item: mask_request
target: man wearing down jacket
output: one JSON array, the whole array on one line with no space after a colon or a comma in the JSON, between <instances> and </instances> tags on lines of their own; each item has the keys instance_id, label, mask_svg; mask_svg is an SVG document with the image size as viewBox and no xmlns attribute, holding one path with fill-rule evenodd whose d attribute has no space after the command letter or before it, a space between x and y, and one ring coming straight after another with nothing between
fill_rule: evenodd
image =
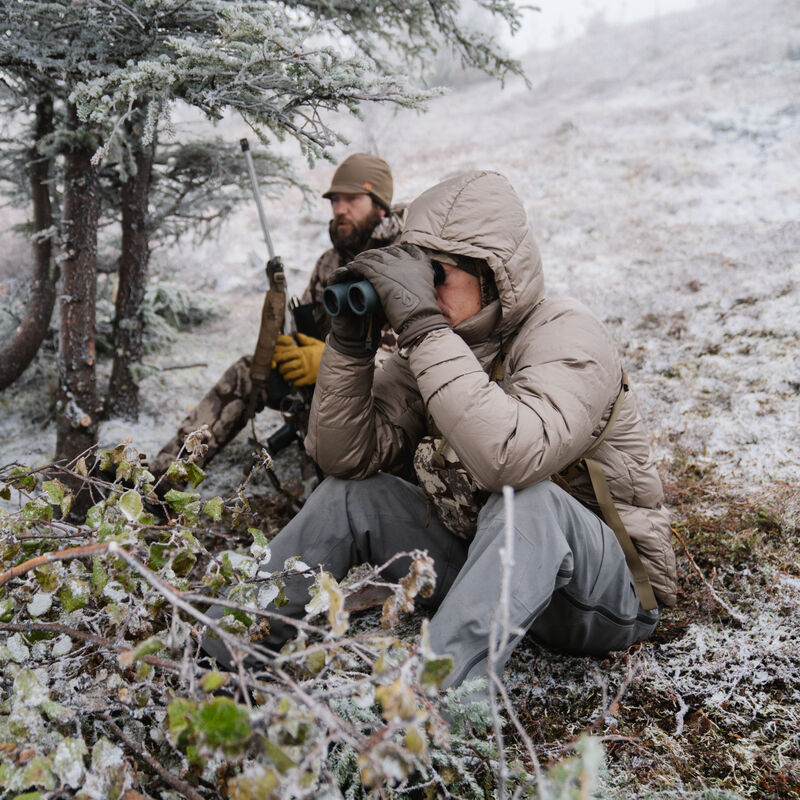
<instances>
[{"instance_id":1,"label":"man wearing down jacket","mask_svg":"<svg viewBox=\"0 0 800 800\"><path fill-rule=\"evenodd\" d=\"M510 575L512 639L501 656L500 668L525 630L550 647L576 654L599 654L628 647L653 632L660 606L675 603L675 565L660 480L654 466L648 436L613 343L600 322L578 301L545 298L541 260L520 199L506 179L495 172L475 171L442 182L411 203L400 245L364 252L332 275L332 283L367 278L374 288L401 348L377 371L358 317L334 317L317 378L305 447L328 476L298 514L271 543L273 568L295 554L311 565L320 564L340 580L355 563L381 564L400 551L427 549L437 573L429 631L434 652L453 655L454 668L445 685L486 674L490 624L500 596L504 526L503 486L514 487L514 564ZM279 612L299 617L307 600L308 579L297 574L287 581L288 604ZM291 627L274 622L270 641L275 646L292 633ZM417 485L391 474L413 459ZM409 561L403 558L389 567L390 578L405 575Z\"/></svg>"}]
</instances>

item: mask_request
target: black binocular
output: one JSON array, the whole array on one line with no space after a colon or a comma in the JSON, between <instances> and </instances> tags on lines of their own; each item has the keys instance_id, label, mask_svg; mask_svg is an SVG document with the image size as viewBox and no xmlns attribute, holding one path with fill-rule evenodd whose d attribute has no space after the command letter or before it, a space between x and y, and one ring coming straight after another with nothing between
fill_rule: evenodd
<instances>
[{"instance_id":1,"label":"black binocular","mask_svg":"<svg viewBox=\"0 0 800 800\"><path fill-rule=\"evenodd\" d=\"M333 318L348 312L360 316L379 310L380 304L379 297L367 279L358 281L339 283L326 287L323 292L322 303L327 314Z\"/></svg>"},{"instance_id":2,"label":"black binocular","mask_svg":"<svg viewBox=\"0 0 800 800\"><path fill-rule=\"evenodd\" d=\"M380 302L377 294L371 284L365 278L363 280L333 284L323 289L322 302L325 312L331 317L336 317L342 314L351 313L358 317L377 311L380 307ZM438 286L444 283L445 279L444 269L439 261L432 261L432 267L434 274L434 286Z\"/></svg>"}]
</instances>

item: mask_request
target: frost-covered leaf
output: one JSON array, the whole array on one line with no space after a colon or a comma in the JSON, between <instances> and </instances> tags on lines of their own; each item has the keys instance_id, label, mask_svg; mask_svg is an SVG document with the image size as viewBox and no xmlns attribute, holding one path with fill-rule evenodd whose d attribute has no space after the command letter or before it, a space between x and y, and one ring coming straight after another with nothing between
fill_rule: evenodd
<instances>
[{"instance_id":1,"label":"frost-covered leaf","mask_svg":"<svg viewBox=\"0 0 800 800\"><path fill-rule=\"evenodd\" d=\"M315 577L315 582L309 591L312 598L305 607L306 613L313 614L328 612L328 619L334 635L341 636L346 632L349 624L349 615L344 606L344 596L335 578L329 572L321 571Z\"/></svg>"},{"instance_id":2,"label":"frost-covered leaf","mask_svg":"<svg viewBox=\"0 0 800 800\"><path fill-rule=\"evenodd\" d=\"M96 556L92 561L92 575L91 580L93 589L95 594L100 594L108 581L108 575L103 561L104 560Z\"/></svg>"},{"instance_id":3,"label":"frost-covered leaf","mask_svg":"<svg viewBox=\"0 0 800 800\"><path fill-rule=\"evenodd\" d=\"M59 505L67 492L66 488L62 482L58 480L49 480L43 482L41 488L49 502L54 505Z\"/></svg>"},{"instance_id":4,"label":"frost-covered leaf","mask_svg":"<svg viewBox=\"0 0 800 800\"><path fill-rule=\"evenodd\" d=\"M39 680L35 672L29 669L22 669L15 678L14 683L14 705L20 704L29 707L39 708L49 698L49 693L46 687Z\"/></svg>"},{"instance_id":5,"label":"frost-covered leaf","mask_svg":"<svg viewBox=\"0 0 800 800\"><path fill-rule=\"evenodd\" d=\"M10 470L9 474L8 481L14 488L18 489L31 491L36 488L37 483L37 479L35 475L31 473L29 468L23 466L19 466Z\"/></svg>"},{"instance_id":6,"label":"frost-covered leaf","mask_svg":"<svg viewBox=\"0 0 800 800\"><path fill-rule=\"evenodd\" d=\"M31 520L39 520L47 522L52 520L53 516L53 508L44 498L38 497L33 500L26 503L22 509L22 515L24 519Z\"/></svg>"},{"instance_id":7,"label":"frost-covered leaf","mask_svg":"<svg viewBox=\"0 0 800 800\"><path fill-rule=\"evenodd\" d=\"M65 737L59 743L52 757L52 768L61 783L74 789L78 788L82 784L85 773L84 756L88 755L88 749L83 739Z\"/></svg>"},{"instance_id":8,"label":"frost-covered leaf","mask_svg":"<svg viewBox=\"0 0 800 800\"><path fill-rule=\"evenodd\" d=\"M118 506L128 520L134 522L138 521L144 509L142 498L139 493L134 490L129 490L123 494L118 503Z\"/></svg>"},{"instance_id":9,"label":"frost-covered leaf","mask_svg":"<svg viewBox=\"0 0 800 800\"><path fill-rule=\"evenodd\" d=\"M203 508L203 513L214 521L218 521L221 519L224 507L222 499L216 496L206 501L206 502Z\"/></svg>"},{"instance_id":10,"label":"frost-covered leaf","mask_svg":"<svg viewBox=\"0 0 800 800\"><path fill-rule=\"evenodd\" d=\"M183 484L188 479L187 476L185 466L185 462L179 460L175 460L169 466L165 474L167 479L171 482L178 485Z\"/></svg>"},{"instance_id":11,"label":"frost-covered leaf","mask_svg":"<svg viewBox=\"0 0 800 800\"><path fill-rule=\"evenodd\" d=\"M55 789L57 784L56 778L52 771L50 759L42 756L37 756L28 761L24 766L21 778L22 785L26 787L36 787L41 788L47 791L51 791Z\"/></svg>"},{"instance_id":12,"label":"frost-covered leaf","mask_svg":"<svg viewBox=\"0 0 800 800\"><path fill-rule=\"evenodd\" d=\"M270 798L277 797L281 781L275 770L264 765L256 763L247 765L241 774L235 776L229 780L227 786L231 800L255 800L259 798Z\"/></svg>"},{"instance_id":13,"label":"frost-covered leaf","mask_svg":"<svg viewBox=\"0 0 800 800\"><path fill-rule=\"evenodd\" d=\"M281 592L281 587L275 582L270 581L270 582L263 584L258 591L258 607L263 609L265 608L278 597Z\"/></svg>"},{"instance_id":14,"label":"frost-covered leaf","mask_svg":"<svg viewBox=\"0 0 800 800\"><path fill-rule=\"evenodd\" d=\"M32 617L42 616L48 612L52 606L53 601L52 594L40 591L36 593L32 599L27 605L28 614Z\"/></svg>"},{"instance_id":15,"label":"frost-covered leaf","mask_svg":"<svg viewBox=\"0 0 800 800\"><path fill-rule=\"evenodd\" d=\"M271 553L267 538L260 529L251 527L247 529L253 538L253 542L250 547L251 554L259 563L262 568L270 561Z\"/></svg>"},{"instance_id":16,"label":"frost-covered leaf","mask_svg":"<svg viewBox=\"0 0 800 800\"><path fill-rule=\"evenodd\" d=\"M122 750L103 736L93 745L90 771L86 777L82 788L77 792L76 797L80 800L120 800L125 793L133 784L133 777L127 764Z\"/></svg>"},{"instance_id":17,"label":"frost-covered leaf","mask_svg":"<svg viewBox=\"0 0 800 800\"><path fill-rule=\"evenodd\" d=\"M0 601L0 622L10 622L13 617L15 602L12 598L6 597Z\"/></svg>"},{"instance_id":18,"label":"frost-covered leaf","mask_svg":"<svg viewBox=\"0 0 800 800\"><path fill-rule=\"evenodd\" d=\"M30 657L30 651L23 637L20 633L13 633L6 641L6 645L12 660L20 664L26 662Z\"/></svg>"},{"instance_id":19,"label":"frost-covered leaf","mask_svg":"<svg viewBox=\"0 0 800 800\"><path fill-rule=\"evenodd\" d=\"M56 657L60 657L69 653L72 648L72 641L71 637L65 634L61 634L53 643L51 652Z\"/></svg>"},{"instance_id":20,"label":"frost-covered leaf","mask_svg":"<svg viewBox=\"0 0 800 800\"><path fill-rule=\"evenodd\" d=\"M58 594L59 599L64 609L69 613L84 607L89 604L90 596L90 589L87 583L81 580L73 578L65 582L62 586Z\"/></svg>"}]
</instances>

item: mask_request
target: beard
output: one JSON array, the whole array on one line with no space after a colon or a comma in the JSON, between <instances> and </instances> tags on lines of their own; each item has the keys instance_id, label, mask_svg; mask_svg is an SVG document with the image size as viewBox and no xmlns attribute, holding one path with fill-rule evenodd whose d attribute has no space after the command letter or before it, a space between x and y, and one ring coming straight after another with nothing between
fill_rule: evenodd
<instances>
[{"instance_id":1,"label":"beard","mask_svg":"<svg viewBox=\"0 0 800 800\"><path fill-rule=\"evenodd\" d=\"M347 225L341 227L337 224L342 218L334 218L330 224L330 238L336 250L345 258L351 258L363 250L371 238L374 230L382 218L378 208L373 208L369 216L359 224L347 218Z\"/></svg>"}]
</instances>

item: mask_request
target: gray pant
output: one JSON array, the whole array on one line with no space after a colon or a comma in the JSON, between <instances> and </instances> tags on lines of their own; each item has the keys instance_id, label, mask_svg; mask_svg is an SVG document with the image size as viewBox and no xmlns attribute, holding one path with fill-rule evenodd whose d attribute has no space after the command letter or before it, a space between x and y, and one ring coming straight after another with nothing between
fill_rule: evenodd
<instances>
[{"instance_id":1,"label":"gray pant","mask_svg":"<svg viewBox=\"0 0 800 800\"><path fill-rule=\"evenodd\" d=\"M446 684L455 686L467 678L486 675L490 623L499 600L501 571L500 553L504 535L503 497L493 493L479 515L477 534L470 544L445 530L432 513L426 526L426 499L420 489L396 477L380 473L360 482L328 478L315 490L299 514L272 540L270 570L281 569L285 558L298 555L311 566L321 564L339 581L353 565L362 563L381 564L399 551L426 549L433 560L438 578L434 595L427 602L436 610L430 622L431 644L436 653L453 655L455 667ZM644 611L640 605L633 580L613 531L598 517L549 480L515 493L514 567L511 579L511 626L526 631L548 646L574 654L601 654L625 648L651 634L658 620L659 610ZM278 611L287 616L302 616L310 581L299 574L287 579L286 593L290 602ZM268 644L277 647L295 632L290 625L274 623ZM409 559L400 559L387 569L387 578L396 580L408 573ZM521 636L516 637L503 652L498 669L504 665Z\"/></svg>"}]
</instances>

